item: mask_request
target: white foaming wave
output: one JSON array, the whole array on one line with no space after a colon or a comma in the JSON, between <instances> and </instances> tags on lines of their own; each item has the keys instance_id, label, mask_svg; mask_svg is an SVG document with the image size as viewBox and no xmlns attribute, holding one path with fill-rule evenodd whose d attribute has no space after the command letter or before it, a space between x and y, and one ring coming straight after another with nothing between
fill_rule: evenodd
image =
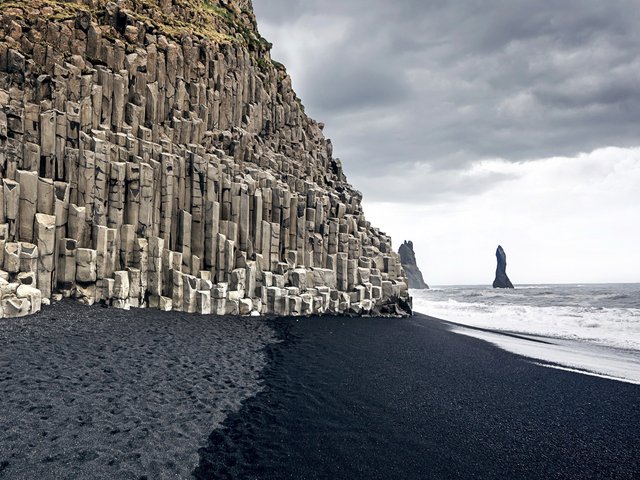
<instances>
[{"instance_id":1,"label":"white foaming wave","mask_svg":"<svg viewBox=\"0 0 640 480\"><path fill-rule=\"evenodd\" d=\"M435 301L414 295L414 311L464 325L525 334L536 335L582 341L624 349L640 351L640 309L626 308L610 308L554 306L541 307L525 305L490 304L481 302L468 303L450 299L446 301Z\"/></svg>"},{"instance_id":2,"label":"white foaming wave","mask_svg":"<svg viewBox=\"0 0 640 480\"><path fill-rule=\"evenodd\" d=\"M520 290L546 290L550 289L551 285L517 285L517 289Z\"/></svg>"}]
</instances>

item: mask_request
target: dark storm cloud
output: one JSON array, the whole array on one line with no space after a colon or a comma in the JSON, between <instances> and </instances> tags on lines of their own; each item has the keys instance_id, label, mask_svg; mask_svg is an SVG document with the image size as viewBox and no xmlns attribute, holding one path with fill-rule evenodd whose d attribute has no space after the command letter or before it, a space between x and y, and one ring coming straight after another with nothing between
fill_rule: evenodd
<instances>
[{"instance_id":1,"label":"dark storm cloud","mask_svg":"<svg viewBox=\"0 0 640 480\"><path fill-rule=\"evenodd\" d=\"M263 34L276 43L274 56L289 65L297 91L311 116L327 124L326 130L353 183L373 186L365 194L375 198L374 185L394 177L396 171L417 171L416 166L427 164L431 175L439 171L446 185L445 175L454 176L477 160L496 157L516 161L560 155L571 155L609 145L627 146L640 144L638 129L640 115L640 0L596 0L472 0L442 1L402 0L327 0L319 1L253 0ZM420 195L420 175L406 175L407 191Z\"/></svg>"},{"instance_id":2,"label":"dark storm cloud","mask_svg":"<svg viewBox=\"0 0 640 480\"><path fill-rule=\"evenodd\" d=\"M310 104L321 105L322 111L326 113L348 113L354 110L365 109L373 105L378 106L396 104L407 100L408 86L401 77L396 77L389 72L373 65L362 65L357 69L345 68L332 71L325 69L314 72L314 83L322 87L310 92L309 99ZM347 64L350 59L344 59L343 64Z\"/></svg>"}]
</instances>

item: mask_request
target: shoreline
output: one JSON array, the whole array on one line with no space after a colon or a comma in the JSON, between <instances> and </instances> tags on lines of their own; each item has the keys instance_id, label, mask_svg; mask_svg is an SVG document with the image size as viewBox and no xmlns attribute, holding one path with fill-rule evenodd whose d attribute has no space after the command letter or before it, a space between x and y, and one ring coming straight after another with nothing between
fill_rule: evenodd
<instances>
[{"instance_id":1,"label":"shoreline","mask_svg":"<svg viewBox=\"0 0 640 480\"><path fill-rule=\"evenodd\" d=\"M640 352L636 351L600 345L582 341L534 335L518 334L496 330L453 324L451 331L458 334L480 339L501 349L523 357L543 367L561 369L585 375L596 376L622 382L640 385Z\"/></svg>"},{"instance_id":2,"label":"shoreline","mask_svg":"<svg viewBox=\"0 0 640 480\"><path fill-rule=\"evenodd\" d=\"M575 340L545 335L523 333L506 330L500 330L465 324L430 316L416 311L415 315L421 315L443 323L449 326L451 332L479 339L506 351L523 357L544 367L562 369L576 373L595 376L617 381L640 385L640 351L599 344L581 340Z\"/></svg>"}]
</instances>

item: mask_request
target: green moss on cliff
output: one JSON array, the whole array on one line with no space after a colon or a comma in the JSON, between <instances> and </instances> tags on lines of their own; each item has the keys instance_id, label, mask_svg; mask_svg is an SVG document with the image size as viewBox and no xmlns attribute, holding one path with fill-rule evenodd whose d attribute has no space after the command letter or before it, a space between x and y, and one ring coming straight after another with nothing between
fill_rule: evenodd
<instances>
[{"instance_id":1,"label":"green moss on cliff","mask_svg":"<svg viewBox=\"0 0 640 480\"><path fill-rule=\"evenodd\" d=\"M96 13L96 10L81 2L65 0L27 0L25 1L4 1L0 2L3 13L10 13L25 18L32 14L35 11L46 18L60 21L72 19L76 17L78 11L87 11L92 13Z\"/></svg>"},{"instance_id":2,"label":"green moss on cliff","mask_svg":"<svg viewBox=\"0 0 640 480\"><path fill-rule=\"evenodd\" d=\"M192 35L221 44L236 44L245 47L249 52L258 70L266 75L274 74L280 83L287 75L284 66L272 60L269 55L272 45L259 34L254 13L248 5L239 1L205 0L121 0L116 4L107 0L0 0L0 15L7 14L23 21L32 27L42 20L59 22L74 21L80 12L88 12L102 27L102 36L112 40L119 39L125 41L125 28L129 25L138 26L142 23L150 33L157 32L179 41L186 35ZM298 101L300 108L304 110L302 103ZM127 47L133 49L135 45Z\"/></svg>"},{"instance_id":3,"label":"green moss on cliff","mask_svg":"<svg viewBox=\"0 0 640 480\"><path fill-rule=\"evenodd\" d=\"M157 0L125 0L119 2L120 11L132 19L153 27L161 33L177 39L186 34L191 34L221 43L230 43L237 42L246 46L251 51L261 53L269 52L271 44L258 34L254 13L234 3L223 3L218 0L175 0L164 2ZM73 20L79 11L86 11L97 17L106 16L108 0L0 0L2 13L9 13L25 19L35 15L56 21Z\"/></svg>"}]
</instances>

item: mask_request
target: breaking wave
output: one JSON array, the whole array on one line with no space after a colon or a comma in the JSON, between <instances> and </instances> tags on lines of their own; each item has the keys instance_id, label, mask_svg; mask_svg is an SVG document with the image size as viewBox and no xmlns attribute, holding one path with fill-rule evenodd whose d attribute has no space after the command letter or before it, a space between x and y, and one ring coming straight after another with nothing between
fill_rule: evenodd
<instances>
[{"instance_id":1,"label":"breaking wave","mask_svg":"<svg viewBox=\"0 0 640 480\"><path fill-rule=\"evenodd\" d=\"M429 290L412 290L415 311L465 325L510 332L576 340L630 350L640 351L640 284L625 285L545 285L520 287L513 290L495 290L489 287L442 287Z\"/></svg>"}]
</instances>

